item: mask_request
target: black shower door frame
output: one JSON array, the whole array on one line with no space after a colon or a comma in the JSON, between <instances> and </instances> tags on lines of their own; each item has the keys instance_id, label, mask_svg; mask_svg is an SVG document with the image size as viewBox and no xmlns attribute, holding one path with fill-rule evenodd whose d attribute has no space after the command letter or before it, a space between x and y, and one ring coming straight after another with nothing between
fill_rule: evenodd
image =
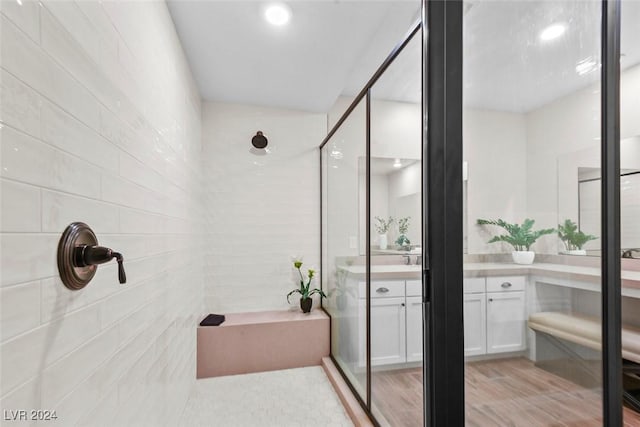
<instances>
[{"instance_id":1,"label":"black shower door frame","mask_svg":"<svg viewBox=\"0 0 640 427\"><path fill-rule=\"evenodd\" d=\"M424 424L433 427L459 427L465 426L463 294L463 207L462 201L463 57L463 0L422 0L422 17L383 63L320 145L320 184L322 213L322 149L362 99L366 100L367 133L366 138L367 153L366 247L370 247L370 89L417 31L421 30L423 47L422 62L423 91L422 108L423 252L423 348ZM601 0L602 10L601 37L601 152L602 186L601 226L602 236L602 342L603 422L606 427L622 426L621 298L620 183L620 0ZM367 376L366 402L357 397L361 405L377 425L371 413L370 314L370 294L367 286L366 330ZM366 282L370 282L370 254L367 250ZM320 253L322 258L323 241L321 236Z\"/></svg>"},{"instance_id":2,"label":"black shower door frame","mask_svg":"<svg viewBox=\"0 0 640 427\"><path fill-rule=\"evenodd\" d=\"M425 425L437 427L464 426L465 401L464 396L463 263L462 179L463 43L463 2L459 0L423 0L423 122L425 129L423 137L423 187L426 195L423 207L429 266L426 276L427 304L424 333L425 353ZM602 281L602 341L603 425L622 426L621 284L620 191L620 64L621 0L602 0L601 43L601 144L602 196L601 213L602 247L601 273Z\"/></svg>"}]
</instances>

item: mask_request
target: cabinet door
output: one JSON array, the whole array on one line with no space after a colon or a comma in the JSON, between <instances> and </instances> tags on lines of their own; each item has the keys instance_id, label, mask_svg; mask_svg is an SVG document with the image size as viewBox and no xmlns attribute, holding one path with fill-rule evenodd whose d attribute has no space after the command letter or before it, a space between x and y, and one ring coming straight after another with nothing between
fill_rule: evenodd
<instances>
[{"instance_id":1,"label":"cabinet door","mask_svg":"<svg viewBox=\"0 0 640 427\"><path fill-rule=\"evenodd\" d=\"M478 293L476 294L464 294L464 342L465 356L481 355L486 353L486 293Z\"/></svg>"},{"instance_id":2,"label":"cabinet door","mask_svg":"<svg viewBox=\"0 0 640 427\"><path fill-rule=\"evenodd\" d=\"M525 294L522 290L515 292L505 292L487 293L487 353L493 353L519 351L526 348L525 339Z\"/></svg>"},{"instance_id":3,"label":"cabinet door","mask_svg":"<svg viewBox=\"0 0 640 427\"><path fill-rule=\"evenodd\" d=\"M422 297L418 296L406 297L406 342L407 362L422 361L423 357L423 339L422 318Z\"/></svg>"},{"instance_id":4,"label":"cabinet door","mask_svg":"<svg viewBox=\"0 0 640 427\"><path fill-rule=\"evenodd\" d=\"M371 300L371 360L372 366L396 363L402 363L406 362L405 309L405 297L397 297L395 298L377 298ZM361 334L366 333L365 300L360 300L361 326ZM363 344L360 351L360 364L364 366L366 359L366 350Z\"/></svg>"}]
</instances>

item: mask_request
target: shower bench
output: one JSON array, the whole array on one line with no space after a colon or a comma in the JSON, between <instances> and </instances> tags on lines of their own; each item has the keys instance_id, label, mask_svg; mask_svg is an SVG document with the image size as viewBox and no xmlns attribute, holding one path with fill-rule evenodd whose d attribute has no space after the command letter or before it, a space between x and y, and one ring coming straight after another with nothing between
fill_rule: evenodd
<instances>
[{"instance_id":1,"label":"shower bench","mask_svg":"<svg viewBox=\"0 0 640 427\"><path fill-rule=\"evenodd\" d=\"M227 314L225 322L218 326L198 326L197 331L197 378L204 378L321 365L322 358L328 356L330 351L330 323L328 315L320 309L316 309L305 315L299 311L269 311Z\"/></svg>"}]
</instances>

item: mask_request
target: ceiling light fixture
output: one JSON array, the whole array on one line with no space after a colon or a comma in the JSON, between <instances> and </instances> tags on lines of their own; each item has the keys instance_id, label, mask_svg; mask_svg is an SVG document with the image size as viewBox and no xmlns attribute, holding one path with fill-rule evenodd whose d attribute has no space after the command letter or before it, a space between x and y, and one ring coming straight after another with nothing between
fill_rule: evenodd
<instances>
[{"instance_id":1,"label":"ceiling light fixture","mask_svg":"<svg viewBox=\"0 0 640 427\"><path fill-rule=\"evenodd\" d=\"M557 38L563 35L567 28L566 24L562 23L556 23L547 27L540 33L539 38L543 41L549 41Z\"/></svg>"},{"instance_id":2,"label":"ceiling light fixture","mask_svg":"<svg viewBox=\"0 0 640 427\"><path fill-rule=\"evenodd\" d=\"M267 6L264 11L264 16L267 21L271 24L275 26L282 26L288 23L291 17L292 13L291 8L287 5L283 3L274 3Z\"/></svg>"},{"instance_id":3,"label":"ceiling light fixture","mask_svg":"<svg viewBox=\"0 0 640 427\"><path fill-rule=\"evenodd\" d=\"M401 168L402 166L401 160L398 158L396 158L393 164L393 167L396 168Z\"/></svg>"}]
</instances>

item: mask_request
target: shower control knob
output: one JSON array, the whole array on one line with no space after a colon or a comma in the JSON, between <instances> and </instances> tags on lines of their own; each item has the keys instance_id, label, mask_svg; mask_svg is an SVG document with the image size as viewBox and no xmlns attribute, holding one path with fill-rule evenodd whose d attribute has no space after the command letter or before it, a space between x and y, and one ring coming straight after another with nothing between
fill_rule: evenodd
<instances>
[{"instance_id":1,"label":"shower control knob","mask_svg":"<svg viewBox=\"0 0 640 427\"><path fill-rule=\"evenodd\" d=\"M115 258L118 264L118 274L119 282L122 284L126 283L126 276L123 265L123 257L120 253L112 251L112 249L100 246L94 246L82 245L74 249L74 266L79 267L85 267L93 265L97 265L105 263Z\"/></svg>"},{"instance_id":2,"label":"shower control knob","mask_svg":"<svg viewBox=\"0 0 640 427\"><path fill-rule=\"evenodd\" d=\"M118 264L118 279L121 284L126 283L126 276L123 264L123 255L109 248L98 245L97 238L89 226L81 222L74 222L67 227L63 233L58 245L58 254L57 258L58 268L63 284L68 288L74 290L82 289L91 281L97 270L97 266L115 258Z\"/></svg>"}]
</instances>

